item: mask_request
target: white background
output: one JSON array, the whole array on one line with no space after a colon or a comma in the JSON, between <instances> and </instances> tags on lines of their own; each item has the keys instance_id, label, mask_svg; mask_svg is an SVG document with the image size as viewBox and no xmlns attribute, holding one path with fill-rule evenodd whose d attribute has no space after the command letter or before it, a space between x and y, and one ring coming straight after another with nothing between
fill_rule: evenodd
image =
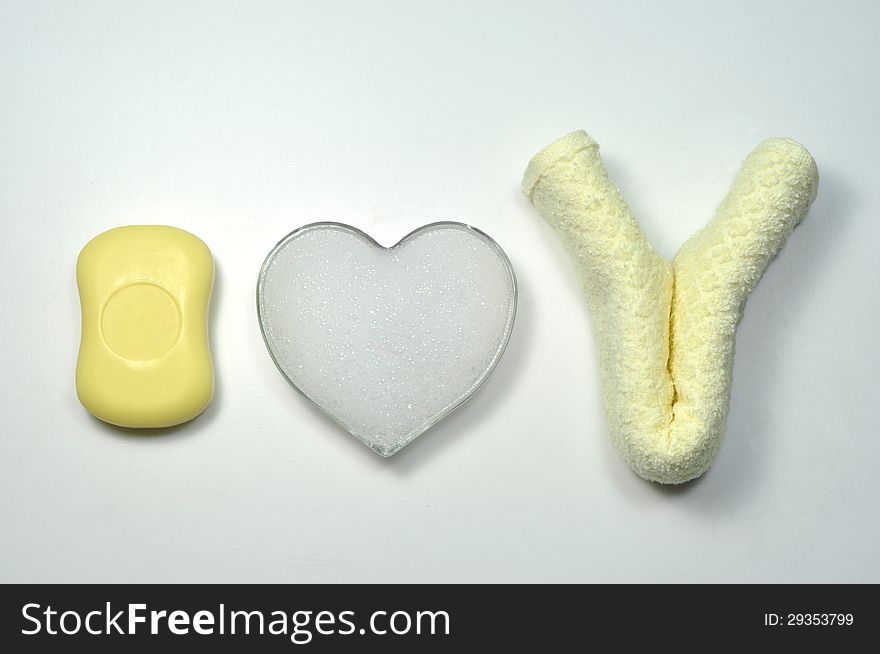
<instances>
[{"instance_id":1,"label":"white background","mask_svg":"<svg viewBox=\"0 0 880 654\"><path fill-rule=\"evenodd\" d=\"M880 97L877 84L879 4L868 2L737 2L265 3L7 3L0 10L0 341L2 345L0 468L0 581L880 581L878 385L880 282ZM551 140L582 127L601 143L604 159L657 249L667 257L712 215L744 156L765 136L792 136L812 150L822 177L817 201L753 294L739 331L728 436L715 466L698 482L672 489L644 482L626 468L611 447L601 406L592 327L569 260L554 234L518 191L528 158ZM519 315L509 348L492 378L474 399L390 460L381 459L309 406L281 379L265 350L256 321L254 291L260 263L279 238L300 225L319 220L347 221L388 244L427 221L460 220L484 229L508 251L520 281ZM74 262L82 245L105 228L138 223L168 223L192 231L212 247L218 274L212 310L212 342L219 388L206 414L180 429L139 436L92 419L75 399L74 372L80 329Z\"/></svg>"}]
</instances>

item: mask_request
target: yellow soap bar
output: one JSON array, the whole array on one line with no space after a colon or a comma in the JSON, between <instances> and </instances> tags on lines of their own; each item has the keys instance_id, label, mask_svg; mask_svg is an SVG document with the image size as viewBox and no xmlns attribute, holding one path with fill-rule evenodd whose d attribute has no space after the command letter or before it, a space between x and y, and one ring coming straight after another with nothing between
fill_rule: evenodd
<instances>
[{"instance_id":1,"label":"yellow soap bar","mask_svg":"<svg viewBox=\"0 0 880 654\"><path fill-rule=\"evenodd\" d=\"M193 419L207 407L213 397L214 377L207 332L208 310L213 285L214 269L211 252L201 240L188 232L168 226L126 226L106 231L93 239L81 250L77 265L77 277L82 309L82 335L76 371L76 386L79 399L88 411L105 422L124 427L168 427Z\"/></svg>"}]
</instances>

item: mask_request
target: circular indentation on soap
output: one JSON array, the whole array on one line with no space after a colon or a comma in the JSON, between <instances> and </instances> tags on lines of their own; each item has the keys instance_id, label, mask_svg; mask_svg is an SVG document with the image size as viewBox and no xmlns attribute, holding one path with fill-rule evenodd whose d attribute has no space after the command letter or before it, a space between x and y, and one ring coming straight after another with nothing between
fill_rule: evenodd
<instances>
[{"instance_id":1,"label":"circular indentation on soap","mask_svg":"<svg viewBox=\"0 0 880 654\"><path fill-rule=\"evenodd\" d=\"M158 358L167 352L177 339L180 328L180 314L176 303L170 294L159 285L148 282L139 282L124 287L115 292L104 306L101 324L103 337L108 346L121 357L134 361L146 361Z\"/></svg>"}]
</instances>

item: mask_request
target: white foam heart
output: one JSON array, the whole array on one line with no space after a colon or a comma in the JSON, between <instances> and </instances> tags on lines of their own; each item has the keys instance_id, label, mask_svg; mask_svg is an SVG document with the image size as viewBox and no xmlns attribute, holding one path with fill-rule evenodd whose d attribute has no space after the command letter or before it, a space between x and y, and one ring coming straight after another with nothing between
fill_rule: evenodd
<instances>
[{"instance_id":1,"label":"white foam heart","mask_svg":"<svg viewBox=\"0 0 880 654\"><path fill-rule=\"evenodd\" d=\"M337 223L315 223L296 230L282 240L268 255L261 270L257 292L258 313L265 343L277 367L296 390L381 456L391 456L470 397L490 375L504 351L512 329L516 308L516 281L510 262L501 248L483 232L460 223L444 222L423 226L386 249L360 230Z\"/></svg>"}]
</instances>

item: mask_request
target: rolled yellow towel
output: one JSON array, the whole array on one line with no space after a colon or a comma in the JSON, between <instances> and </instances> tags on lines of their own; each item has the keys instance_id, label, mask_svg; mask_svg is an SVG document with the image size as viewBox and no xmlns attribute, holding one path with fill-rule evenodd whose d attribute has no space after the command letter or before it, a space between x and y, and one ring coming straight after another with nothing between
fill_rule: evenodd
<instances>
[{"instance_id":1,"label":"rolled yellow towel","mask_svg":"<svg viewBox=\"0 0 880 654\"><path fill-rule=\"evenodd\" d=\"M532 159L526 170L521 188L540 213L558 232L574 260L597 330L604 401L614 445L634 472L649 480L664 483L681 483L702 475L714 461L722 441L729 407L735 335L749 293L815 198L818 186L818 170L807 149L791 139L775 138L764 141L749 156L713 220L684 244L671 264L654 251L601 162L598 144L581 130L553 142Z\"/></svg>"}]
</instances>

